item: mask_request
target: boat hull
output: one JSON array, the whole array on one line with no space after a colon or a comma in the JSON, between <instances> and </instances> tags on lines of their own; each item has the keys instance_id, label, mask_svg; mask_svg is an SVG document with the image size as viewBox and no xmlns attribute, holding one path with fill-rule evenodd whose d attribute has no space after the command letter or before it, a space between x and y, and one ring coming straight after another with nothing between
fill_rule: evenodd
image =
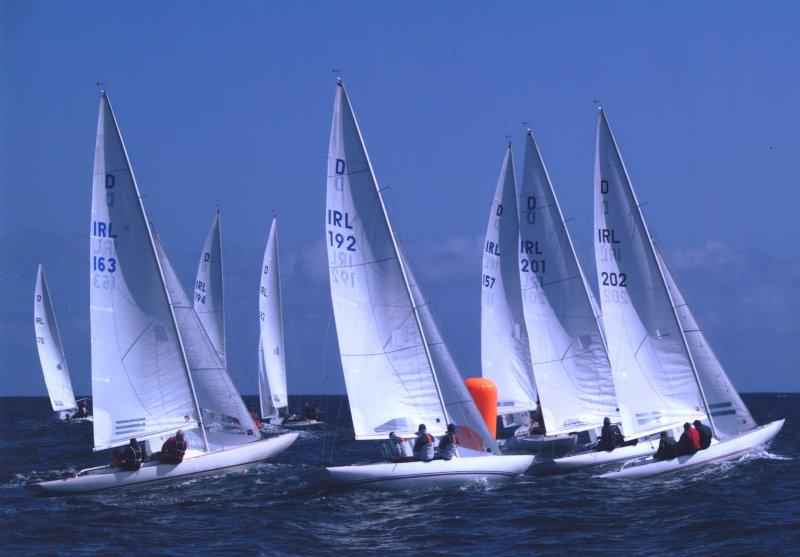
<instances>
[{"instance_id":1,"label":"boat hull","mask_svg":"<svg viewBox=\"0 0 800 557\"><path fill-rule=\"evenodd\" d=\"M70 478L33 484L28 487L42 494L65 495L83 493L166 480L251 464L270 458L286 450L298 437L298 433L289 433L283 435L251 443L230 449L206 453L201 453L197 456L189 458L178 464L165 464L154 461L145 462L138 471L125 471L109 466L89 470Z\"/></svg>"},{"instance_id":2,"label":"boat hull","mask_svg":"<svg viewBox=\"0 0 800 557\"><path fill-rule=\"evenodd\" d=\"M552 457L563 455L574 449L578 446L577 435L561 434L554 436L535 435L514 437L506 439L502 445L503 449L516 453L535 453L538 455Z\"/></svg>"},{"instance_id":3,"label":"boat hull","mask_svg":"<svg viewBox=\"0 0 800 557\"><path fill-rule=\"evenodd\" d=\"M671 460L657 461L651 458L638 460L629 462L620 470L603 474L598 477L612 479L634 479L652 477L689 470L705 464L735 460L755 448L766 444L776 436L782 427L785 420L779 420L751 430L736 437L726 439L712 445L708 448L691 455L681 456Z\"/></svg>"},{"instance_id":4,"label":"boat hull","mask_svg":"<svg viewBox=\"0 0 800 557\"><path fill-rule=\"evenodd\" d=\"M418 461L398 463L387 462L371 464L326 468L331 485L393 491L459 487L468 482L475 481L504 482L522 474L532 465L535 457L531 455L493 455L488 456L457 458L448 461L442 460L434 460L427 462Z\"/></svg>"},{"instance_id":5,"label":"boat hull","mask_svg":"<svg viewBox=\"0 0 800 557\"><path fill-rule=\"evenodd\" d=\"M299 421L280 424L280 427L290 429L316 429L320 428L324 426L324 422L315 420L303 420Z\"/></svg>"},{"instance_id":6,"label":"boat hull","mask_svg":"<svg viewBox=\"0 0 800 557\"><path fill-rule=\"evenodd\" d=\"M653 454L657 450L658 442L654 440L642 439L636 445L619 447L611 451L596 451L576 454L554 459L546 464L548 468L559 473L567 473L602 466L606 466Z\"/></svg>"}]
</instances>

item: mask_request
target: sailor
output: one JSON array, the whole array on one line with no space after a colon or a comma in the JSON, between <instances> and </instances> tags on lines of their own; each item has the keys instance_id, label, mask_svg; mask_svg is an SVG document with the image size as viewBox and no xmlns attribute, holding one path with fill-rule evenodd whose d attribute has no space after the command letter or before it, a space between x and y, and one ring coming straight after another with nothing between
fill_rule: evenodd
<instances>
[{"instance_id":1,"label":"sailor","mask_svg":"<svg viewBox=\"0 0 800 557\"><path fill-rule=\"evenodd\" d=\"M597 443L596 448L597 451L610 451L623 444L624 439L617 425L611 423L610 417L605 417L601 432L601 436Z\"/></svg>"},{"instance_id":2,"label":"sailor","mask_svg":"<svg viewBox=\"0 0 800 557\"><path fill-rule=\"evenodd\" d=\"M411 446L407 440L399 436L394 432L390 432L389 437L389 452L391 460L398 462L413 460L414 455Z\"/></svg>"},{"instance_id":3,"label":"sailor","mask_svg":"<svg viewBox=\"0 0 800 557\"><path fill-rule=\"evenodd\" d=\"M672 435L665 431L660 432L660 440L658 448L654 456L655 460L670 460L675 458L677 454L677 445Z\"/></svg>"},{"instance_id":4,"label":"sailor","mask_svg":"<svg viewBox=\"0 0 800 557\"><path fill-rule=\"evenodd\" d=\"M121 450L118 449L114 451L114 465L126 471L136 471L141 467L143 460L143 452L138 442L135 438L132 438L127 446L126 446Z\"/></svg>"},{"instance_id":5,"label":"sailor","mask_svg":"<svg viewBox=\"0 0 800 557\"><path fill-rule=\"evenodd\" d=\"M426 461L430 461L434 459L434 437L428 433L424 424L420 424L417 431L414 446L414 456L417 460Z\"/></svg>"},{"instance_id":6,"label":"sailor","mask_svg":"<svg viewBox=\"0 0 800 557\"><path fill-rule=\"evenodd\" d=\"M315 406L308 401L306 401L304 408L303 417L307 420L312 421L316 421L318 418L318 412Z\"/></svg>"},{"instance_id":7,"label":"sailor","mask_svg":"<svg viewBox=\"0 0 800 557\"><path fill-rule=\"evenodd\" d=\"M458 440L455 433L455 425L451 423L447 427L447 432L441 439L439 443L439 452L442 459L449 461L455 456L458 456L457 450Z\"/></svg>"},{"instance_id":8,"label":"sailor","mask_svg":"<svg viewBox=\"0 0 800 557\"><path fill-rule=\"evenodd\" d=\"M249 407L249 412L252 419L256 427L256 428L260 428L260 419L258 413L254 407Z\"/></svg>"},{"instance_id":9,"label":"sailor","mask_svg":"<svg viewBox=\"0 0 800 557\"><path fill-rule=\"evenodd\" d=\"M700 439L698 431L688 422L684 424L684 431L679 440L677 445L678 451L677 456L692 455L696 453L700 448Z\"/></svg>"},{"instance_id":10,"label":"sailor","mask_svg":"<svg viewBox=\"0 0 800 557\"><path fill-rule=\"evenodd\" d=\"M83 419L89 416L87 404L87 400L80 400L78 403L78 407L76 411L73 415L68 418L70 419Z\"/></svg>"},{"instance_id":11,"label":"sailor","mask_svg":"<svg viewBox=\"0 0 800 557\"><path fill-rule=\"evenodd\" d=\"M710 427L704 424L699 420L695 420L693 424L699 435L699 440L700 448L704 450L710 446L712 437L712 431Z\"/></svg>"},{"instance_id":12,"label":"sailor","mask_svg":"<svg viewBox=\"0 0 800 557\"><path fill-rule=\"evenodd\" d=\"M161 451L153 454L152 457L159 460L163 463L170 464L176 464L181 463L183 459L188 446L182 430L178 430L174 436L167 439L167 440L162 446Z\"/></svg>"}]
</instances>

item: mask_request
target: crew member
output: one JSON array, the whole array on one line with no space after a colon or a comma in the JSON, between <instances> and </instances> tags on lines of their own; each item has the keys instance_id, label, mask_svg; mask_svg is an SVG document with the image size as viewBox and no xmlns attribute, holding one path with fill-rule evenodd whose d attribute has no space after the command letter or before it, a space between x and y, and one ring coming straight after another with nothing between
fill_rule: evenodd
<instances>
[{"instance_id":1,"label":"crew member","mask_svg":"<svg viewBox=\"0 0 800 557\"><path fill-rule=\"evenodd\" d=\"M303 417L307 420L312 421L316 421L318 418L318 412L315 406L308 401L306 401L304 408Z\"/></svg>"},{"instance_id":2,"label":"crew member","mask_svg":"<svg viewBox=\"0 0 800 557\"><path fill-rule=\"evenodd\" d=\"M174 436L167 439L167 440L162 446L161 451L152 455L155 458L159 460L163 463L172 464L176 464L181 463L183 459L188 446L182 430L178 430Z\"/></svg>"},{"instance_id":3,"label":"crew member","mask_svg":"<svg viewBox=\"0 0 800 557\"><path fill-rule=\"evenodd\" d=\"M450 461L454 456L458 456L457 450L458 440L455 431L455 425L451 423L447 427L447 432L441 439L439 443L439 452L442 459Z\"/></svg>"},{"instance_id":4,"label":"crew member","mask_svg":"<svg viewBox=\"0 0 800 557\"><path fill-rule=\"evenodd\" d=\"M118 449L114 451L114 465L126 471L135 471L140 468L144 459L143 456L143 452L138 442L135 438L132 438L127 446L126 446L121 450Z\"/></svg>"},{"instance_id":5,"label":"crew member","mask_svg":"<svg viewBox=\"0 0 800 557\"><path fill-rule=\"evenodd\" d=\"M393 432L389 433L389 451L391 460L398 462L402 462L411 460L415 460L412 449L408 441Z\"/></svg>"},{"instance_id":6,"label":"crew member","mask_svg":"<svg viewBox=\"0 0 800 557\"><path fill-rule=\"evenodd\" d=\"M670 460L675 458L677 454L677 445L672 435L665 431L662 431L660 435L660 440L658 448L654 456L655 460Z\"/></svg>"},{"instance_id":7,"label":"crew member","mask_svg":"<svg viewBox=\"0 0 800 557\"><path fill-rule=\"evenodd\" d=\"M88 408L86 400L80 400L78 403L78 407L75 413L68 419L83 419L89 416Z\"/></svg>"},{"instance_id":8,"label":"crew member","mask_svg":"<svg viewBox=\"0 0 800 557\"><path fill-rule=\"evenodd\" d=\"M712 431L710 427L704 424L699 420L695 420L693 424L699 435L699 440L700 448L704 450L710 446L712 438Z\"/></svg>"},{"instance_id":9,"label":"crew member","mask_svg":"<svg viewBox=\"0 0 800 557\"><path fill-rule=\"evenodd\" d=\"M698 431L688 422L684 424L684 431L678 442L678 456L689 455L695 454L700 448L700 439Z\"/></svg>"},{"instance_id":10,"label":"crew member","mask_svg":"<svg viewBox=\"0 0 800 557\"><path fill-rule=\"evenodd\" d=\"M417 460L426 461L430 461L434 459L434 437L427 432L425 424L420 424L417 431L414 446L414 456Z\"/></svg>"},{"instance_id":11,"label":"crew member","mask_svg":"<svg viewBox=\"0 0 800 557\"><path fill-rule=\"evenodd\" d=\"M254 407L250 407L249 412L254 423L256 427L256 428L260 428L260 419L259 415L257 411Z\"/></svg>"},{"instance_id":12,"label":"crew member","mask_svg":"<svg viewBox=\"0 0 800 557\"><path fill-rule=\"evenodd\" d=\"M597 443L596 448L597 451L610 451L623 444L624 440L619 428L616 424L612 424L609 417L605 417L601 432L601 436Z\"/></svg>"}]
</instances>

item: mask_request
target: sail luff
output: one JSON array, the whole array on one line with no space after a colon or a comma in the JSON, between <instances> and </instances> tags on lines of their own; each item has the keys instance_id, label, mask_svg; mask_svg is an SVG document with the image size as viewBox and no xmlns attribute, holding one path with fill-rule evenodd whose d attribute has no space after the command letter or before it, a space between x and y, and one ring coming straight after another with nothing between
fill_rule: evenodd
<instances>
[{"instance_id":1,"label":"sail luff","mask_svg":"<svg viewBox=\"0 0 800 557\"><path fill-rule=\"evenodd\" d=\"M691 369L713 432L716 437L716 428L702 384L698 375L693 356L688 344L683 328L680 324L680 319L675 307L675 303L667 283L662 266L657 264L658 274L660 283L667 295L673 315L678 326L683 347L690 363ZM635 190L632 185L624 160L620 156L620 163L625 176L625 182L630 186L629 191L634 201L635 212L645 233L652 256L658 261L659 257L653 239L643 215ZM602 109L600 108L600 116L605 122L615 149L619 153L619 148L615 137Z\"/></svg>"},{"instance_id":2,"label":"sail luff","mask_svg":"<svg viewBox=\"0 0 800 557\"><path fill-rule=\"evenodd\" d=\"M163 271L157 252L152 232L146 212L124 140L121 133L111 104L105 91L101 95L108 107L113 123L113 127L120 142L127 167L130 173L133 186L141 216L145 224L149 241L151 255L155 261L162 288L162 292L165 298L180 350L184 370L190 389L205 449L208 450L208 443L201 413L185 350L174 312L170 302Z\"/></svg>"}]
</instances>

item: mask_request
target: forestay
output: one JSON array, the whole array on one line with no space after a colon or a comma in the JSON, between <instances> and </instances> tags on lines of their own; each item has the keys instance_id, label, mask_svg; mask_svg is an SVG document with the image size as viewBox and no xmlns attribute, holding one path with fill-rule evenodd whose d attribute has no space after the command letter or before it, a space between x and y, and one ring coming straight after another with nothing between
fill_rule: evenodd
<instances>
[{"instance_id":1,"label":"forestay","mask_svg":"<svg viewBox=\"0 0 800 557\"><path fill-rule=\"evenodd\" d=\"M264 372L265 386L269 393L269 401L261 400L262 417L267 417L277 409L286 408L288 404L285 357L284 352L284 335L280 286L280 277L278 253L277 220L273 218L263 259L260 283L259 304L261 361L259 365ZM269 408L268 414L262 411Z\"/></svg>"},{"instance_id":2,"label":"forestay","mask_svg":"<svg viewBox=\"0 0 800 557\"><path fill-rule=\"evenodd\" d=\"M656 252L680 323L708 404L718 437L723 438L755 428L757 424L731 382L684 299L657 245Z\"/></svg>"},{"instance_id":3,"label":"forestay","mask_svg":"<svg viewBox=\"0 0 800 557\"><path fill-rule=\"evenodd\" d=\"M53 410L58 411L73 410L77 407L58 328L42 265L38 266L34 303L34 324L37 347L43 374Z\"/></svg>"},{"instance_id":4,"label":"forestay","mask_svg":"<svg viewBox=\"0 0 800 557\"><path fill-rule=\"evenodd\" d=\"M214 450L259 440L261 436L256 434L257 429L239 393L220 359L213 343L200 320L183 288L171 262L165 252L159 237L154 231L153 237L163 273L166 289L171 303L191 374L210 450ZM200 443L192 441L191 445L196 448Z\"/></svg>"},{"instance_id":5,"label":"forestay","mask_svg":"<svg viewBox=\"0 0 800 557\"><path fill-rule=\"evenodd\" d=\"M410 293L367 153L343 85L337 86L334 106L327 169L326 239L328 254L331 293L342 364L356 439L381 439L393 431L401 435L412 434L420 423L425 423L430 434L444 434L447 419L430 360L412 303Z\"/></svg>"},{"instance_id":6,"label":"forestay","mask_svg":"<svg viewBox=\"0 0 800 557\"><path fill-rule=\"evenodd\" d=\"M696 418L705 418L704 406L689 356L650 238L631 184L605 115L600 111L598 124L595 166L595 249L600 295L605 331L625 437L629 439L679 426Z\"/></svg>"},{"instance_id":7,"label":"forestay","mask_svg":"<svg viewBox=\"0 0 800 557\"><path fill-rule=\"evenodd\" d=\"M492 203L483 251L483 264L481 310L481 355L482 375L496 383L498 391L498 414L534 409L537 405L537 394L532 371L530 350L523 312L518 259L519 229L512 151L510 144L507 149Z\"/></svg>"},{"instance_id":8,"label":"forestay","mask_svg":"<svg viewBox=\"0 0 800 557\"><path fill-rule=\"evenodd\" d=\"M545 428L548 435L585 430L601 426L604 418L619 419L611 369L604 342L586 282L550 180L533 135L529 130L527 135L522 184L519 199L520 245L520 271L523 307L535 379Z\"/></svg>"},{"instance_id":9,"label":"forestay","mask_svg":"<svg viewBox=\"0 0 800 557\"><path fill-rule=\"evenodd\" d=\"M103 93L100 100L94 166L89 258L92 380L95 450L126 444L131 437L146 439L197 426L199 420L186 363L167 296L146 217L137 186L107 96Z\"/></svg>"},{"instance_id":10,"label":"forestay","mask_svg":"<svg viewBox=\"0 0 800 557\"><path fill-rule=\"evenodd\" d=\"M194 287L194 309L213 344L223 365L227 367L225 343L223 274L221 243L220 213L217 211L202 251Z\"/></svg>"}]
</instances>

